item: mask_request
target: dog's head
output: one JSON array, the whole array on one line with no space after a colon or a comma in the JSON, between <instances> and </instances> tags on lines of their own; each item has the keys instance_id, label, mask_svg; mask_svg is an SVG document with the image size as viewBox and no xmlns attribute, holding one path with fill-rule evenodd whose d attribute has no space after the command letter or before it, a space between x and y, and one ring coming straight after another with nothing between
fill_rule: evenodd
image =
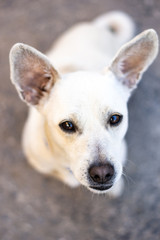
<instances>
[{"instance_id":1,"label":"dog's head","mask_svg":"<svg viewBox=\"0 0 160 240\"><path fill-rule=\"evenodd\" d=\"M121 177L123 161L123 140L127 130L128 120L127 102L133 89L135 89L143 73L152 62L156 56L158 51L158 39L154 30L147 30L122 47L113 60L109 67L101 73L83 71L66 74L61 76L54 68L47 57L31 47L23 44L16 44L12 49L10 54L11 74L11 78L17 89L22 99L28 104L37 108L44 117L46 134L51 148L56 149L57 155L61 156L61 162L65 158L64 164L70 168L76 178L84 185L90 189L97 192L104 192L111 188L117 180Z\"/></svg>"}]
</instances>

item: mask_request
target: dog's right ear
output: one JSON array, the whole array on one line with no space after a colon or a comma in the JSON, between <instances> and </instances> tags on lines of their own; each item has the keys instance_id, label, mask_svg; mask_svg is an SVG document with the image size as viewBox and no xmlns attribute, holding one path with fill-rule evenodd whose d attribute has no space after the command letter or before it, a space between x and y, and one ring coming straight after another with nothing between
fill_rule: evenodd
<instances>
[{"instance_id":1,"label":"dog's right ear","mask_svg":"<svg viewBox=\"0 0 160 240\"><path fill-rule=\"evenodd\" d=\"M58 80L59 76L58 72L54 69L52 65L49 61L47 57L40 52L33 48L27 45L20 43L16 43L12 48L10 52L10 59L11 81L15 86L21 98L25 102L30 105L34 105L39 106L42 101L48 97L51 90L54 84Z\"/></svg>"}]
</instances>

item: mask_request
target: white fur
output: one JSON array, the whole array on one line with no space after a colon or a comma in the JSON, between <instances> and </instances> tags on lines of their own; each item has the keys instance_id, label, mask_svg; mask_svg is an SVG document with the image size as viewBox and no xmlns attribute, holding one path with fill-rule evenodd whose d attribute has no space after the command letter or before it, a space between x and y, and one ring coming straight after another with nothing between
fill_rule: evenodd
<instances>
[{"instance_id":1,"label":"white fur","mask_svg":"<svg viewBox=\"0 0 160 240\"><path fill-rule=\"evenodd\" d=\"M107 191L92 190L88 178L88 169L94 162L100 159L107 160L114 166L116 174L113 187L109 192L116 196L120 195L123 185L121 177L126 157L126 144L124 139L128 126L128 115L127 104L131 91L137 84L142 74L155 58L158 51L158 42L156 33L152 30L147 31L123 47L116 56L113 61L111 61L122 43L126 42L132 35L134 31L134 25L131 19L125 14L118 12L114 12L99 17L92 22L79 24L75 26L62 35L48 54L48 58L60 74L53 76L55 83L48 96L43 97L43 101L36 106L30 106L29 116L24 129L23 136L23 147L26 155L30 163L41 173L53 175L64 182L71 186L76 186L80 183L94 192L99 193ZM23 49L23 44L14 46L10 53L11 73L11 79L16 86L19 92L23 92L23 87L17 80L18 76L14 65L18 56L20 55L20 45ZM72 134L65 133L59 128L59 123L66 120L71 120L75 122L78 127L79 131ZM119 126L115 127L111 127L108 122L110 115L115 113L119 113L123 115L123 119ZM142 70L134 66L134 69L130 69L132 55L136 56L142 66ZM151 45L150 53L145 46L143 59L140 57L137 49L143 48L141 41ZM35 50L35 55L40 58L48 65L48 60ZM113 33L109 30L109 26L111 26L116 24L117 33ZM34 53L34 50L28 46L24 45L25 48ZM129 63L125 69L123 60ZM101 70L108 65L104 72Z\"/></svg>"},{"instance_id":2,"label":"white fur","mask_svg":"<svg viewBox=\"0 0 160 240\"><path fill-rule=\"evenodd\" d=\"M79 70L97 70L99 71L109 64L111 60L121 46L123 44L133 37L135 29L134 23L129 16L121 12L112 12L100 16L91 22L85 22L78 24L74 26L62 35L56 42L51 49L48 54L47 54L52 63L59 72L63 71L65 67L74 67ZM109 28L116 24L117 26L117 31L114 35L109 29Z\"/></svg>"}]
</instances>

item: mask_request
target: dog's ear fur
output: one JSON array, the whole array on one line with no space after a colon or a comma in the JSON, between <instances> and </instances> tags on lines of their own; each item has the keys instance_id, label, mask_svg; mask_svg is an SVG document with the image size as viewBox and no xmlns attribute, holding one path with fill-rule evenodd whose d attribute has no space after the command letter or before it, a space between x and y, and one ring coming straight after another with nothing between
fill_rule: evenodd
<instances>
[{"instance_id":1,"label":"dog's ear fur","mask_svg":"<svg viewBox=\"0 0 160 240\"><path fill-rule=\"evenodd\" d=\"M115 57L110 67L109 68L114 74L119 81L126 86L131 90L134 89L141 78L143 73L149 66L153 61L157 55L158 51L158 37L155 31L151 29L150 29L143 32L137 36L132 40L123 46L121 48Z\"/></svg>"},{"instance_id":2,"label":"dog's ear fur","mask_svg":"<svg viewBox=\"0 0 160 240\"><path fill-rule=\"evenodd\" d=\"M27 45L20 43L16 43L12 48L10 52L10 63L11 75L11 79L17 90L20 96L27 104L32 105L39 105L41 101L48 97L52 87L59 76L57 72L53 67L46 56L41 53L35 49Z\"/></svg>"}]
</instances>

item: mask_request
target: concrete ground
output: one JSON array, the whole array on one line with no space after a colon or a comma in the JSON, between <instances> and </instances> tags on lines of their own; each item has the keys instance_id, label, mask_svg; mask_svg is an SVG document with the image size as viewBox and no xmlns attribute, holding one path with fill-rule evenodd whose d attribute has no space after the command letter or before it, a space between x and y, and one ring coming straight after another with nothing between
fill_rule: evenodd
<instances>
[{"instance_id":1,"label":"concrete ground","mask_svg":"<svg viewBox=\"0 0 160 240\"><path fill-rule=\"evenodd\" d=\"M105 196L98 196L93 194L81 187L73 190L55 180L42 176L30 167L23 155L20 142L22 128L27 114L27 108L19 99L15 90L11 84L9 78L8 53L12 45L17 42L22 42L32 45L45 53L59 34L75 23L82 20L89 20L101 13L112 10L124 10L133 17L137 24L137 31L139 32L147 28L155 28L160 35L160 1L154 0L74 0L31 0L0 0L0 7L0 240L105 240L160 240L160 90L159 67L160 61L159 56L144 76L142 81L130 101L129 106L130 123L127 137L129 148L129 160L125 169L126 177L126 185L124 193L120 198L113 200Z\"/></svg>"}]
</instances>

